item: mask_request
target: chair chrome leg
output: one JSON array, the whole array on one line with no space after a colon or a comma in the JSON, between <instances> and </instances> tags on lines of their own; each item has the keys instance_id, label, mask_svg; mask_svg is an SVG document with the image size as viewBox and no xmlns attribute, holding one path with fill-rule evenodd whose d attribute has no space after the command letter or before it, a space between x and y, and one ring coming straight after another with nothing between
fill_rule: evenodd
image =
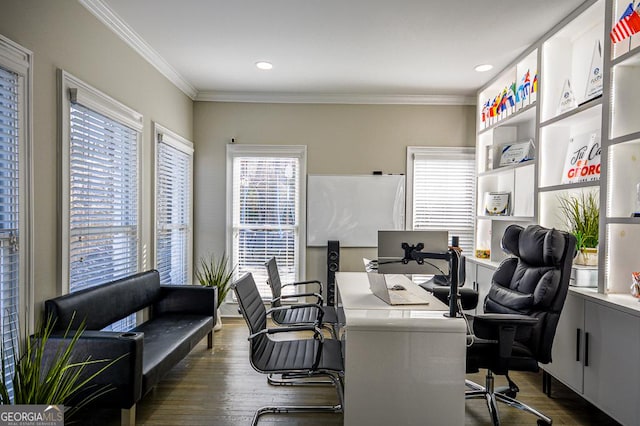
<instances>
[{"instance_id":1,"label":"chair chrome leg","mask_svg":"<svg viewBox=\"0 0 640 426\"><path fill-rule=\"evenodd\" d=\"M302 386L332 385L334 383L329 380L322 380L312 379L305 375L284 374L279 377L275 374L268 374L267 377L268 384L275 386L294 386L292 385Z\"/></svg>"},{"instance_id":2,"label":"chair chrome leg","mask_svg":"<svg viewBox=\"0 0 640 426\"><path fill-rule=\"evenodd\" d=\"M258 424L259 417L265 414L277 414L284 413L307 412L334 413L343 413L344 401L344 388L343 375L326 373L327 381L324 383L332 383L335 387L339 403L335 405L329 406L267 406L259 408L253 417L252 424L254 426Z\"/></svg>"},{"instance_id":3,"label":"chair chrome leg","mask_svg":"<svg viewBox=\"0 0 640 426\"><path fill-rule=\"evenodd\" d=\"M532 414L540 419L547 424L551 425L553 420L535 409L519 401L504 394L496 393L495 397L497 400L510 406Z\"/></svg>"},{"instance_id":4,"label":"chair chrome leg","mask_svg":"<svg viewBox=\"0 0 640 426\"><path fill-rule=\"evenodd\" d=\"M256 411L252 421L252 425L255 426L258 424L259 417L265 414L297 413L309 413L313 412L330 413L342 413L342 405L336 405L334 406L268 406L262 407Z\"/></svg>"}]
</instances>

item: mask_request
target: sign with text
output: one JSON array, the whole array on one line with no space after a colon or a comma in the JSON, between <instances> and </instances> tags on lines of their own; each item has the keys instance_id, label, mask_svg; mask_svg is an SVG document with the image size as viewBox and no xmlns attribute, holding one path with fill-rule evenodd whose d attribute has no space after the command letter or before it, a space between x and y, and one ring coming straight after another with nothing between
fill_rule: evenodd
<instances>
[{"instance_id":1,"label":"sign with text","mask_svg":"<svg viewBox=\"0 0 640 426\"><path fill-rule=\"evenodd\" d=\"M64 408L60 405L0 405L0 426L64 426Z\"/></svg>"},{"instance_id":2,"label":"sign with text","mask_svg":"<svg viewBox=\"0 0 640 426\"><path fill-rule=\"evenodd\" d=\"M601 156L600 130L597 129L591 132L571 137L567 150L562 180L563 184L600 180Z\"/></svg>"}]
</instances>

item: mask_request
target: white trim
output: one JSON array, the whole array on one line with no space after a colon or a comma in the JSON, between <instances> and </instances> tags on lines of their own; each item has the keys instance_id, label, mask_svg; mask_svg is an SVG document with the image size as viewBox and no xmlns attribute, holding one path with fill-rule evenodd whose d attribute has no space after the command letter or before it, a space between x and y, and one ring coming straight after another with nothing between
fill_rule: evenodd
<instances>
[{"instance_id":1,"label":"white trim","mask_svg":"<svg viewBox=\"0 0 640 426\"><path fill-rule=\"evenodd\" d=\"M20 214L20 238L18 243L21 248L19 271L20 276L19 289L19 322L20 338L24 339L35 331L35 312L34 279L34 215L33 202L34 198L33 151L33 53L27 49L0 34L0 66L19 75L21 83L20 100L23 104L20 119L21 126L20 145Z\"/></svg>"},{"instance_id":2,"label":"white trim","mask_svg":"<svg viewBox=\"0 0 640 426\"><path fill-rule=\"evenodd\" d=\"M61 69L62 89L62 94L70 101L79 103L90 109L94 110L139 132L143 130L143 116L139 113L91 86L67 72Z\"/></svg>"},{"instance_id":3,"label":"white trim","mask_svg":"<svg viewBox=\"0 0 640 426\"><path fill-rule=\"evenodd\" d=\"M193 154L194 150L194 146L192 142L156 122L153 122L154 132L154 138L156 142L161 141L179 150L188 154ZM167 135L167 138L163 137Z\"/></svg>"},{"instance_id":4,"label":"white trim","mask_svg":"<svg viewBox=\"0 0 640 426\"><path fill-rule=\"evenodd\" d=\"M158 187L157 183L158 153L157 145L162 142L175 148L191 156L191 164L190 211L188 241L187 245L188 249L187 258L187 275L188 279L193 279L193 244L194 194L193 188L194 180L194 150L192 142L161 125L152 121L154 132L154 148L153 183L153 193L154 205L152 221L153 221L153 240L154 254L153 263L155 268L157 268L157 238L157 205L157 193Z\"/></svg>"},{"instance_id":5,"label":"white trim","mask_svg":"<svg viewBox=\"0 0 640 426\"><path fill-rule=\"evenodd\" d=\"M449 158L452 156L471 157L475 156L475 147L436 147L414 146L408 146L406 158L406 192L405 229L409 230L413 230L413 188L414 166L414 159L423 156L429 156L433 158L433 156L445 156Z\"/></svg>"},{"instance_id":6,"label":"white trim","mask_svg":"<svg viewBox=\"0 0 640 426\"><path fill-rule=\"evenodd\" d=\"M105 25L125 42L137 53L141 56L153 66L174 85L186 95L193 100L196 98L197 92L196 88L190 83L124 21L102 0L79 0L80 3Z\"/></svg>"},{"instance_id":7,"label":"white trim","mask_svg":"<svg viewBox=\"0 0 640 426\"><path fill-rule=\"evenodd\" d=\"M299 208L300 216L298 230L299 251L298 280L304 279L306 275L306 218L307 158L307 145L242 145L228 144L226 151L226 239L225 245L227 254L232 257L233 221L233 213L232 209L233 201L233 159L237 156L254 156L258 157L273 156L275 157L280 156L295 157L300 159L299 181L300 189Z\"/></svg>"},{"instance_id":8,"label":"white trim","mask_svg":"<svg viewBox=\"0 0 640 426\"><path fill-rule=\"evenodd\" d=\"M143 116L139 113L73 76L62 69L58 69L58 92L59 110L58 114L59 126L59 148L60 180L59 184L60 194L58 199L60 216L60 280L58 294L69 294L70 260L70 135L70 118L71 102L70 89L76 89L74 94L82 105L136 130L138 180L137 195L137 245L138 253L142 253L142 240L141 236L143 232L142 215L142 154L143 146L142 142ZM142 267L141 256L138 256L137 271Z\"/></svg>"},{"instance_id":9,"label":"white trim","mask_svg":"<svg viewBox=\"0 0 640 426\"><path fill-rule=\"evenodd\" d=\"M459 95L394 95L340 94L306 93L280 93L250 92L214 92L200 91L195 99L197 101L230 102L265 103L300 103L323 104L387 104L410 105L477 105L475 96Z\"/></svg>"}]
</instances>

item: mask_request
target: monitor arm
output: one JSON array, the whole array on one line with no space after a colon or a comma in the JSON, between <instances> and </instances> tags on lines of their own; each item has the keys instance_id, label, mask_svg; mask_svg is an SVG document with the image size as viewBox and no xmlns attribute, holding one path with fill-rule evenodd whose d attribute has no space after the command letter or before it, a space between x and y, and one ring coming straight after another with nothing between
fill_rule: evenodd
<instances>
[{"instance_id":1,"label":"monitor arm","mask_svg":"<svg viewBox=\"0 0 640 426\"><path fill-rule=\"evenodd\" d=\"M450 270L449 274L450 278L449 309L448 317L456 318L458 311L458 280L459 256L454 248L449 248L447 252L421 252L425 244L420 243L413 245L403 242L401 246L405 254L402 260L402 264L407 264L412 260L421 265L425 263L425 259L446 260L449 262Z\"/></svg>"}]
</instances>

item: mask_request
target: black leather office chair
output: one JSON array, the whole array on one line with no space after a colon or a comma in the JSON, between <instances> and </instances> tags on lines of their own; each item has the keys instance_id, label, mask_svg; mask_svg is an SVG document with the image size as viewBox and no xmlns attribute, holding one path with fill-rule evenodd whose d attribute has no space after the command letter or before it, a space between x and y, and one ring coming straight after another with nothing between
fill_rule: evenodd
<instances>
[{"instance_id":1,"label":"black leather office chair","mask_svg":"<svg viewBox=\"0 0 640 426\"><path fill-rule=\"evenodd\" d=\"M509 371L539 371L539 363L551 362L551 350L559 318L567 294L572 263L575 253L576 241L574 236L568 233L535 225L529 226L525 229L517 225L511 225L506 230L502 240L502 247L513 255L502 262L494 273L490 290L484 302L485 314L473 317L471 343L467 350L467 373L474 373L482 369L488 370L484 387L469 381L466 398L485 398L494 424L500 424L496 401L498 401L538 416L538 425L550 425L553 420L536 410L514 399L518 389L508 375ZM494 389L493 374L506 375L509 385L507 389Z\"/></svg>"},{"instance_id":2,"label":"black leather office chair","mask_svg":"<svg viewBox=\"0 0 640 426\"><path fill-rule=\"evenodd\" d=\"M329 379L336 388L339 404L332 406L268 406L258 409L253 418L253 425L257 424L259 416L269 413L308 412L327 412L342 413L344 389L344 367L340 340L324 339L321 330L313 324L267 329L267 312L251 274L246 274L231 285L237 297L240 310L249 328L250 354L251 365L256 371L267 374L277 374L293 376ZM294 338L290 340L273 340L270 335L278 333L300 332L301 331L310 331L314 333L313 338Z\"/></svg>"},{"instance_id":3,"label":"black leather office chair","mask_svg":"<svg viewBox=\"0 0 640 426\"><path fill-rule=\"evenodd\" d=\"M267 281L272 293L271 308L268 313L271 314L272 320L279 325L305 325L317 323L320 327L328 329L333 338L337 338L338 330L338 323L337 314L335 308L330 306L322 306L323 299L321 294L322 290L322 284L316 280L303 281L285 284L281 283L278 267L275 257L271 257L265 264L267 271L268 277ZM289 295L282 295L282 288L289 286L294 286L311 285L309 284L318 286L318 292L313 292L297 293ZM286 299L298 298L299 297L315 297L315 303L295 304L283 309L282 301Z\"/></svg>"}]
</instances>

